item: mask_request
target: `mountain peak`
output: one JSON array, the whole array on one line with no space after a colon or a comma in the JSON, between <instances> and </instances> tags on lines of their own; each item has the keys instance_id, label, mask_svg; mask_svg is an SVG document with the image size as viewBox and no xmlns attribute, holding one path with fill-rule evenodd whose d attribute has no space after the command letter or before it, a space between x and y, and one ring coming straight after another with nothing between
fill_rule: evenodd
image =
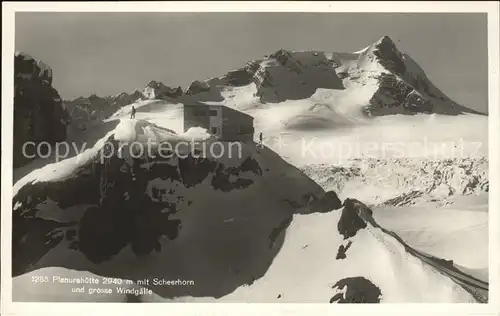
<instances>
[{"instance_id":1,"label":"mountain peak","mask_svg":"<svg viewBox=\"0 0 500 316\"><path fill-rule=\"evenodd\" d=\"M20 76L25 78L32 77L38 77L41 81L46 83L50 85L52 84L52 69L45 63L40 60L35 58L28 54L20 51L16 51L14 55L18 69L17 70Z\"/></svg>"},{"instance_id":2,"label":"mountain peak","mask_svg":"<svg viewBox=\"0 0 500 316\"><path fill-rule=\"evenodd\" d=\"M158 82L154 80L152 80L145 86L148 87L156 88L158 87L162 87L165 85L161 82Z\"/></svg>"},{"instance_id":3,"label":"mountain peak","mask_svg":"<svg viewBox=\"0 0 500 316\"><path fill-rule=\"evenodd\" d=\"M377 50L387 52L396 52L400 54L399 50L397 49L396 45L392 39L388 36L384 36L381 38L373 45Z\"/></svg>"},{"instance_id":4,"label":"mountain peak","mask_svg":"<svg viewBox=\"0 0 500 316\"><path fill-rule=\"evenodd\" d=\"M378 44L387 44L391 45L389 44L395 45L394 42L389 36L386 35L384 36L377 41Z\"/></svg>"},{"instance_id":5,"label":"mountain peak","mask_svg":"<svg viewBox=\"0 0 500 316\"><path fill-rule=\"evenodd\" d=\"M279 58L279 56L291 56L291 52L282 48L269 55L270 58Z\"/></svg>"},{"instance_id":6,"label":"mountain peak","mask_svg":"<svg viewBox=\"0 0 500 316\"><path fill-rule=\"evenodd\" d=\"M146 86L141 93L145 97L148 99L162 98L167 97L174 97L174 98L178 97L182 94L182 90L180 87L172 88L159 81L151 80Z\"/></svg>"},{"instance_id":7,"label":"mountain peak","mask_svg":"<svg viewBox=\"0 0 500 316\"><path fill-rule=\"evenodd\" d=\"M405 73L406 69L402 54L397 48L395 44L389 36L384 36L372 45L373 49L373 53L384 67L390 71L396 74L401 76Z\"/></svg>"}]
</instances>

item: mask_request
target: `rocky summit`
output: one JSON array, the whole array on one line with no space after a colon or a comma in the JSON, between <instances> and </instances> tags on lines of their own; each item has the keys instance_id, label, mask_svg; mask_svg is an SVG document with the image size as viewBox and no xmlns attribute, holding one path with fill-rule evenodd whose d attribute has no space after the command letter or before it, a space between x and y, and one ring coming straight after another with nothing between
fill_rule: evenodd
<instances>
[{"instance_id":1,"label":"rocky summit","mask_svg":"<svg viewBox=\"0 0 500 316\"><path fill-rule=\"evenodd\" d=\"M30 161L28 157L34 155L34 147L30 146L26 147L26 156L23 152L23 145L29 142L34 142L36 145L45 142L52 144L66 139L66 126L70 123L70 118L68 113L63 106L62 101L57 90L52 85L52 72L51 68L42 62L26 54L20 52L15 54L14 59L14 121L13 156L14 167L22 166ZM48 150L42 146L42 149Z\"/></svg>"}]
</instances>

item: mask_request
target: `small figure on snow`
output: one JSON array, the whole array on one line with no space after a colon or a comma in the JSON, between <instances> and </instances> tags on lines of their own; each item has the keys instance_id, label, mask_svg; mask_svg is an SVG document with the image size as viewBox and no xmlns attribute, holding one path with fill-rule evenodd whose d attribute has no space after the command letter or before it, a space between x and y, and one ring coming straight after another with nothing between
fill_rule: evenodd
<instances>
[{"instance_id":1,"label":"small figure on snow","mask_svg":"<svg viewBox=\"0 0 500 316\"><path fill-rule=\"evenodd\" d=\"M135 119L135 115L136 111L134 106L132 106L131 114L130 115L130 119Z\"/></svg>"},{"instance_id":2,"label":"small figure on snow","mask_svg":"<svg viewBox=\"0 0 500 316\"><path fill-rule=\"evenodd\" d=\"M260 132L259 137L259 147L261 147L262 149L263 145L263 136L262 132Z\"/></svg>"}]
</instances>

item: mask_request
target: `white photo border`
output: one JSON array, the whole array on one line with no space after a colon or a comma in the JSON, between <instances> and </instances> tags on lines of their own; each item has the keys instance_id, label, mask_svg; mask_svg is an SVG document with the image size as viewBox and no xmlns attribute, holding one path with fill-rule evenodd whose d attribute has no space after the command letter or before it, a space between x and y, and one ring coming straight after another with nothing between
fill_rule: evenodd
<instances>
[{"instance_id":1,"label":"white photo border","mask_svg":"<svg viewBox=\"0 0 500 316\"><path fill-rule=\"evenodd\" d=\"M206 1L184 2L180 1L164 2L2 2L2 90L2 143L1 248L1 314L6 315L30 315L61 314L74 315L105 314L136 315L142 313L160 313L172 315L282 315L336 315L344 313L392 315L429 315L440 314L463 315L500 315L500 263L499 259L500 243L500 172L499 149L500 139L499 76L499 3L495 1L411 1L407 2L387 1L331 2L301 1L265 1L247 2L241 1L216 2ZM104 303L24 303L12 302L11 253L12 191L13 77L13 62L15 25L14 20L15 12L27 11L32 12L116 12L192 12L194 7L197 12L363 12L371 13L404 12L420 12L487 13L488 23L489 130L489 157L490 179L489 216L489 302L485 304L376 304L306 304L220 303L180 303L176 304L152 303L144 304Z\"/></svg>"}]
</instances>

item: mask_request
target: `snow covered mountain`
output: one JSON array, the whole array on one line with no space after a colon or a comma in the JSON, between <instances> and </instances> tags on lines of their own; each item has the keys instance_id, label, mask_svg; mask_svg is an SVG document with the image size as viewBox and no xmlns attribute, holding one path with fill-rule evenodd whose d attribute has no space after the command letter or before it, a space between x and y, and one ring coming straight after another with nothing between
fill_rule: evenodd
<instances>
[{"instance_id":1,"label":"snow covered mountain","mask_svg":"<svg viewBox=\"0 0 500 316\"><path fill-rule=\"evenodd\" d=\"M292 52L281 50L217 78L194 82L183 92L154 81L135 93L132 103L115 107L104 121L97 120L85 131L70 137L70 141L89 142L87 150L58 163L37 162L14 172L16 179L13 200L13 250L14 300L131 301L321 302L325 303L366 302L486 302L488 293L488 171L487 118L455 103L438 90L409 56L398 51L391 39L385 37L356 53ZM263 132L265 149L258 149L254 143L242 143L242 156L181 157L178 153L168 158L125 154L135 140L176 143L187 140L210 146L215 140L205 131L183 129L183 104L223 104L253 116L256 133ZM153 289L154 294L121 295L112 285L113 294L93 295L69 292L67 284L32 285L31 278L37 271L51 277L102 276L117 278L128 287ZM155 278L193 280L195 285L175 287L139 282ZM137 110L136 119L128 119L132 106ZM449 143L447 150L427 150Z\"/></svg>"},{"instance_id":2,"label":"snow covered mountain","mask_svg":"<svg viewBox=\"0 0 500 316\"><path fill-rule=\"evenodd\" d=\"M338 66L337 70L344 80L354 84L372 86L376 89L369 101L369 105L363 110L370 115L381 115L395 113L405 113L420 112L453 115L464 113L479 113L475 111L459 105L450 99L429 80L421 68L408 54L400 52L394 43L388 36L384 36L380 40L360 51L352 54L333 54L332 58Z\"/></svg>"},{"instance_id":3,"label":"snow covered mountain","mask_svg":"<svg viewBox=\"0 0 500 316\"><path fill-rule=\"evenodd\" d=\"M198 82L198 86L205 86L190 94L199 94L200 101L221 101L221 93L234 87L240 87L255 83L255 94L262 103L275 103L290 100L308 99L320 89L330 89L342 102L335 107L350 107L363 114L371 116L394 114L432 113L451 115L466 113L479 113L456 103L450 99L431 82L417 63L407 53L401 53L389 37L385 36L361 51L350 53L333 53L314 51L289 51L282 49L264 58L251 61L244 67L227 73L224 77L210 79L203 82Z\"/></svg>"},{"instance_id":4,"label":"snow covered mountain","mask_svg":"<svg viewBox=\"0 0 500 316\"><path fill-rule=\"evenodd\" d=\"M178 141L186 137L144 121L125 121L93 147L83 154L56 164L49 165L30 174L15 185L13 224L13 272L15 276L44 267L59 266L123 278L141 279L157 275L197 280L197 286L181 290L190 295L223 296L237 287L263 275L283 242L283 233L295 213L325 212L341 206L334 192L326 193L314 182L270 150L264 149L257 153L254 144L243 144L241 158L234 149L228 147L223 158L195 158L193 154L182 158L176 154L169 158L145 156L132 158L121 144L146 140L154 135L160 140ZM183 294L169 287L158 287L154 289L162 296L169 296ZM108 150L121 147L124 155L109 155Z\"/></svg>"},{"instance_id":5,"label":"snow covered mountain","mask_svg":"<svg viewBox=\"0 0 500 316\"><path fill-rule=\"evenodd\" d=\"M389 37L384 37L360 51L351 53L308 51L289 51L281 49L263 58L250 61L242 68L230 71L223 76L201 81L194 80L184 92L181 87L173 88L154 80L130 95L123 93L118 95L121 100L115 100L116 96L100 98L108 101L110 108L100 117L105 118L122 106L140 99L160 99L172 101L187 102L203 101L224 102L227 94L239 87L254 85L252 93L259 103L277 103L289 100L303 100L319 94L323 90L327 89L334 104L329 106L321 103L312 105L308 112L314 113L318 107L326 108L327 112L335 112L336 116L345 116L349 111L351 117L397 114L433 113L449 115L455 115L463 113L481 113L460 105L450 99L431 82L418 64L407 53L401 53ZM68 104L87 102L92 111L102 112L101 106L93 104L89 96L86 100L79 98Z\"/></svg>"}]
</instances>

